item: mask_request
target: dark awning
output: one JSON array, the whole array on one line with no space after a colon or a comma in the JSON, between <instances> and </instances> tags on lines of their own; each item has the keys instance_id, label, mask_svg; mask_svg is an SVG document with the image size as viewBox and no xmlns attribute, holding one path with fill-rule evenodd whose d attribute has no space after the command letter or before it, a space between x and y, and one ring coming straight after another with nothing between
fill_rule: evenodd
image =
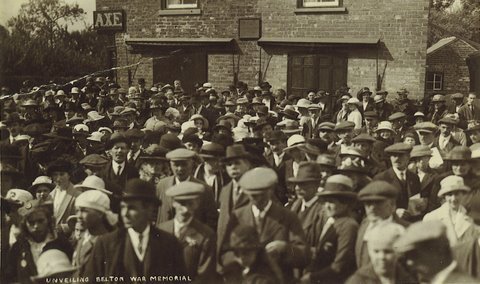
<instances>
[{"instance_id":1,"label":"dark awning","mask_svg":"<svg viewBox=\"0 0 480 284\"><path fill-rule=\"evenodd\" d=\"M317 47L340 46L365 45L376 45L380 42L380 38L285 38L263 37L258 40L258 45L264 47Z\"/></svg>"},{"instance_id":2,"label":"dark awning","mask_svg":"<svg viewBox=\"0 0 480 284\"><path fill-rule=\"evenodd\" d=\"M204 48L221 51L233 51L237 50L237 45L235 39L231 38L131 38L125 40L126 44L130 46L133 53L137 53L161 51L169 51L177 49Z\"/></svg>"}]
</instances>

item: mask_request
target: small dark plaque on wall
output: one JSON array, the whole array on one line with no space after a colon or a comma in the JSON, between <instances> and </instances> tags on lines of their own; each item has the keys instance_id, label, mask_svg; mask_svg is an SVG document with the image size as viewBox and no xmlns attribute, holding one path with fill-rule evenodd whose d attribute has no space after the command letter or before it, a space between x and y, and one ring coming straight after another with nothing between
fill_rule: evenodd
<instances>
[{"instance_id":1,"label":"small dark plaque on wall","mask_svg":"<svg viewBox=\"0 0 480 284\"><path fill-rule=\"evenodd\" d=\"M259 18L245 18L243 19L239 19L239 39L246 40L255 40L260 38L261 36L261 19Z\"/></svg>"}]
</instances>

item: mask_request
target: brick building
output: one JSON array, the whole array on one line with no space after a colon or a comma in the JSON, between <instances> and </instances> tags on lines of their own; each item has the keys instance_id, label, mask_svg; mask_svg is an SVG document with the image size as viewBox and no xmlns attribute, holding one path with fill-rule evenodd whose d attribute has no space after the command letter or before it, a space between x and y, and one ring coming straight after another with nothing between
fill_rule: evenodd
<instances>
[{"instance_id":1,"label":"brick building","mask_svg":"<svg viewBox=\"0 0 480 284\"><path fill-rule=\"evenodd\" d=\"M267 81L275 88L284 88L289 93L303 94L309 89L322 89L333 91L345 83L355 92L363 86L387 89L391 93L405 86L413 96L422 97L424 92L429 6L430 0L202 0L96 0L96 11L123 10L125 14L125 26L123 31L114 33L116 65L122 66L143 60L141 65L131 70L131 81L143 76L149 85L154 82L172 82L177 78L182 79L184 87L199 82L209 81L219 90L226 88L236 80L242 80L252 87L260 81ZM117 77L122 86L128 84L127 70L118 70ZM257 33L259 24L261 33Z\"/></svg>"},{"instance_id":2,"label":"brick building","mask_svg":"<svg viewBox=\"0 0 480 284\"><path fill-rule=\"evenodd\" d=\"M425 93L430 95L433 94L450 94L459 92L465 95L470 91L475 90L475 73L480 71L480 63L473 59L475 54L480 50L480 44L472 41L453 36L442 39L427 49L427 61L426 76Z\"/></svg>"}]
</instances>

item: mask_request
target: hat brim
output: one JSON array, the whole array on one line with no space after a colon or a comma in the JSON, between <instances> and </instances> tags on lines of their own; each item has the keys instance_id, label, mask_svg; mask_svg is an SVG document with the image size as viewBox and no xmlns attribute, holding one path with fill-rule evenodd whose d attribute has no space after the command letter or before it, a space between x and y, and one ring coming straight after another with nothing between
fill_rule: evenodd
<instances>
[{"instance_id":1,"label":"hat brim","mask_svg":"<svg viewBox=\"0 0 480 284\"><path fill-rule=\"evenodd\" d=\"M288 179L288 182L293 183L301 183L310 182L319 181L322 179L320 178L303 178L293 177Z\"/></svg>"},{"instance_id":2,"label":"hat brim","mask_svg":"<svg viewBox=\"0 0 480 284\"><path fill-rule=\"evenodd\" d=\"M47 279L53 277L53 276L62 273L66 273L78 271L79 267L71 267L73 268L65 269L64 269L60 271L56 271L54 274L50 275L43 275L31 276L30 279L35 282Z\"/></svg>"},{"instance_id":3,"label":"hat brim","mask_svg":"<svg viewBox=\"0 0 480 284\"><path fill-rule=\"evenodd\" d=\"M29 191L32 192L34 192L37 188L38 187L44 185L42 186L46 186L51 190L53 190L56 186L55 184L51 183L38 183L40 184L36 184L29 187Z\"/></svg>"},{"instance_id":4,"label":"hat brim","mask_svg":"<svg viewBox=\"0 0 480 284\"><path fill-rule=\"evenodd\" d=\"M324 191L326 192L321 192L317 193L317 195L319 198L332 197L339 197L344 198L357 199L357 194L354 192L342 192Z\"/></svg>"},{"instance_id":5,"label":"hat brim","mask_svg":"<svg viewBox=\"0 0 480 284\"><path fill-rule=\"evenodd\" d=\"M74 188L77 188L81 190L82 191L92 190L96 190L104 193L108 195L113 195L113 192L110 191L102 188L92 187L84 186L80 184L78 185L74 185Z\"/></svg>"},{"instance_id":6,"label":"hat brim","mask_svg":"<svg viewBox=\"0 0 480 284\"><path fill-rule=\"evenodd\" d=\"M294 149L296 149L301 146L305 144L304 143L300 143L300 144L293 145L288 147L286 147L282 150L285 152L290 151Z\"/></svg>"},{"instance_id":7,"label":"hat brim","mask_svg":"<svg viewBox=\"0 0 480 284\"><path fill-rule=\"evenodd\" d=\"M463 187L459 187L447 189L440 189L440 190L437 195L438 197L442 197L444 195L448 193L457 191L461 191L466 193L471 191L470 187L466 186L461 186Z\"/></svg>"},{"instance_id":8,"label":"hat brim","mask_svg":"<svg viewBox=\"0 0 480 284\"><path fill-rule=\"evenodd\" d=\"M298 147L301 151L309 154L318 155L322 154L322 152L318 150L307 148L306 144L303 144Z\"/></svg>"},{"instance_id":9,"label":"hat brim","mask_svg":"<svg viewBox=\"0 0 480 284\"><path fill-rule=\"evenodd\" d=\"M389 199L388 197L384 196L374 195L370 195L372 196L368 196L358 197L359 200L363 202L366 201L381 201Z\"/></svg>"}]
</instances>

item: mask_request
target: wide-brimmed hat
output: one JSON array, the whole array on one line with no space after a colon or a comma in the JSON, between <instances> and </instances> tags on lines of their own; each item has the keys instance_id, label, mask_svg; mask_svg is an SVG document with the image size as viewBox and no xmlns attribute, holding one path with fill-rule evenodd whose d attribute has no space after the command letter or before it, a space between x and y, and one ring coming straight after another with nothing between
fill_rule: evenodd
<instances>
[{"instance_id":1,"label":"wide-brimmed hat","mask_svg":"<svg viewBox=\"0 0 480 284\"><path fill-rule=\"evenodd\" d=\"M73 135L72 128L66 127L59 127L53 132L49 132L51 133L44 134L44 136L55 139L58 139L70 141L73 140Z\"/></svg>"},{"instance_id":2,"label":"wide-brimmed hat","mask_svg":"<svg viewBox=\"0 0 480 284\"><path fill-rule=\"evenodd\" d=\"M305 144L302 145L297 148L300 150L306 153L315 155L319 155L326 152L328 144L323 140L318 138L314 138L312 139L308 139Z\"/></svg>"},{"instance_id":3,"label":"wide-brimmed hat","mask_svg":"<svg viewBox=\"0 0 480 284\"><path fill-rule=\"evenodd\" d=\"M463 191L467 192L471 190L471 188L465 185L463 177L452 175L450 175L441 180L440 185L441 187L437 195L439 197L443 196L451 192L458 191Z\"/></svg>"},{"instance_id":4,"label":"wide-brimmed hat","mask_svg":"<svg viewBox=\"0 0 480 284\"><path fill-rule=\"evenodd\" d=\"M49 249L41 253L36 263L36 266L38 273L36 276L32 276L31 279L34 282L38 282L42 281L47 278L56 276L63 273L72 273L78 269L78 267L72 266L69 258L66 253L60 250L56 249Z\"/></svg>"},{"instance_id":5,"label":"wide-brimmed hat","mask_svg":"<svg viewBox=\"0 0 480 284\"><path fill-rule=\"evenodd\" d=\"M206 130L209 127L208 120L203 116L199 114L195 114L190 117L189 121L194 121L199 119L203 121L203 126Z\"/></svg>"},{"instance_id":6,"label":"wide-brimmed hat","mask_svg":"<svg viewBox=\"0 0 480 284\"><path fill-rule=\"evenodd\" d=\"M288 135L293 134L300 133L301 131L300 125L298 121L296 120L286 119L282 121L277 123L276 125L281 128L280 129L281 131Z\"/></svg>"},{"instance_id":7,"label":"wide-brimmed hat","mask_svg":"<svg viewBox=\"0 0 480 284\"><path fill-rule=\"evenodd\" d=\"M289 105L288 105L283 109L284 110L279 112L285 116L283 117L289 118L287 119L298 120L299 118L299 113L296 111L295 110L293 106Z\"/></svg>"},{"instance_id":8,"label":"wide-brimmed hat","mask_svg":"<svg viewBox=\"0 0 480 284\"><path fill-rule=\"evenodd\" d=\"M472 153L470 149L466 146L461 145L457 146L456 146L451 150L447 154L444 160L449 161L469 161L471 158Z\"/></svg>"},{"instance_id":9,"label":"wide-brimmed hat","mask_svg":"<svg viewBox=\"0 0 480 284\"><path fill-rule=\"evenodd\" d=\"M125 184L125 189L121 198L122 200L137 199L152 202L158 205L162 202L157 198L156 193L155 186L151 183L142 180L138 178L134 178L127 181L126 186Z\"/></svg>"},{"instance_id":10,"label":"wide-brimmed hat","mask_svg":"<svg viewBox=\"0 0 480 284\"><path fill-rule=\"evenodd\" d=\"M202 145L199 155L204 158L219 158L224 156L225 155L225 151L224 147L220 144L213 142L208 144Z\"/></svg>"},{"instance_id":11,"label":"wide-brimmed hat","mask_svg":"<svg viewBox=\"0 0 480 284\"><path fill-rule=\"evenodd\" d=\"M86 123L93 122L101 120L105 118L105 116L101 115L96 111L89 111L87 114L87 119L83 122Z\"/></svg>"},{"instance_id":12,"label":"wide-brimmed hat","mask_svg":"<svg viewBox=\"0 0 480 284\"><path fill-rule=\"evenodd\" d=\"M235 159L251 159L251 155L250 153L246 151L245 146L240 144L233 144L235 145L228 146L226 150L226 153L225 158L222 159L223 162L227 162L232 160Z\"/></svg>"},{"instance_id":13,"label":"wide-brimmed hat","mask_svg":"<svg viewBox=\"0 0 480 284\"><path fill-rule=\"evenodd\" d=\"M363 99L363 95L366 94L370 95L371 97L372 93L368 87L364 87L358 91L357 96L358 99L361 100Z\"/></svg>"},{"instance_id":14,"label":"wide-brimmed hat","mask_svg":"<svg viewBox=\"0 0 480 284\"><path fill-rule=\"evenodd\" d=\"M323 190L316 195L323 198L328 197L336 197L352 199L357 199L357 193L353 191L353 183L352 179L345 175L339 174L331 176L327 179Z\"/></svg>"},{"instance_id":15,"label":"wide-brimmed hat","mask_svg":"<svg viewBox=\"0 0 480 284\"><path fill-rule=\"evenodd\" d=\"M304 144L305 144L306 140L305 137L299 134L295 134L293 135L287 139L287 147L284 148L283 151L287 151L298 148L300 146Z\"/></svg>"},{"instance_id":16,"label":"wide-brimmed hat","mask_svg":"<svg viewBox=\"0 0 480 284\"><path fill-rule=\"evenodd\" d=\"M38 187L42 185L47 187L51 190L53 190L54 189L56 185L53 183L52 179L48 176L38 176L33 182L29 189L30 192L35 192Z\"/></svg>"},{"instance_id":17,"label":"wide-brimmed hat","mask_svg":"<svg viewBox=\"0 0 480 284\"><path fill-rule=\"evenodd\" d=\"M297 176L288 178L290 179L287 180L292 183L297 183L310 182L317 181L319 182L322 178L322 176L320 172L318 164L314 162L301 162L299 165Z\"/></svg>"},{"instance_id":18,"label":"wide-brimmed hat","mask_svg":"<svg viewBox=\"0 0 480 284\"><path fill-rule=\"evenodd\" d=\"M63 159L57 159L49 164L47 168L47 174L48 176L52 176L53 172L62 172L71 173L73 169L73 165L70 161Z\"/></svg>"},{"instance_id":19,"label":"wide-brimmed hat","mask_svg":"<svg viewBox=\"0 0 480 284\"><path fill-rule=\"evenodd\" d=\"M74 187L79 189L83 191L88 190L97 190L102 192L108 195L112 195L114 193L110 192L112 191L106 190L105 183L103 179L94 175L89 175L91 176L86 177L82 183L80 184L75 185Z\"/></svg>"},{"instance_id":20,"label":"wide-brimmed hat","mask_svg":"<svg viewBox=\"0 0 480 284\"><path fill-rule=\"evenodd\" d=\"M394 134L396 134L396 132L393 128L393 126L391 122L387 121L381 121L378 125L374 132L378 132L383 130L387 130L393 133Z\"/></svg>"}]
</instances>

